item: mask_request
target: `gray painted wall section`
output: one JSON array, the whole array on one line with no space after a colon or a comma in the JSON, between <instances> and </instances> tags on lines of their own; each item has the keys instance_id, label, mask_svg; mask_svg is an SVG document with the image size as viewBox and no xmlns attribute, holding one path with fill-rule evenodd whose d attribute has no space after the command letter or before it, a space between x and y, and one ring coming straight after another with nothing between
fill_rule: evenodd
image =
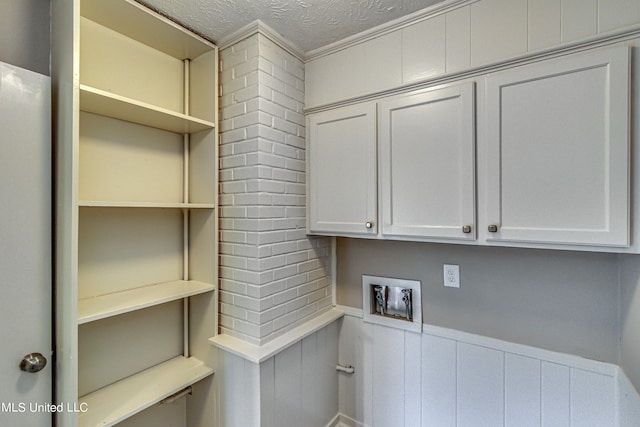
<instances>
[{"instance_id":1,"label":"gray painted wall section","mask_svg":"<svg viewBox=\"0 0 640 427\"><path fill-rule=\"evenodd\" d=\"M620 365L637 390L640 390L640 256L636 255L626 255L621 257L620 264L620 280L621 284L620 299L620 334L621 338L620 345Z\"/></svg>"},{"instance_id":2,"label":"gray painted wall section","mask_svg":"<svg viewBox=\"0 0 640 427\"><path fill-rule=\"evenodd\" d=\"M422 287L423 322L555 351L563 352L617 364L619 359L619 313L618 256L614 254L468 246L387 241L374 241L342 238L337 240L337 303L343 305L362 308L361 274L421 280ZM443 283L443 263L460 264L461 288L444 288ZM636 349L633 365L640 366L640 338L634 336ZM640 295L636 295L636 302L640 307ZM634 378L640 380L640 371ZM640 276L640 266L635 272Z\"/></svg>"},{"instance_id":3,"label":"gray painted wall section","mask_svg":"<svg viewBox=\"0 0 640 427\"><path fill-rule=\"evenodd\" d=\"M0 0L0 61L46 75L50 75L50 0Z\"/></svg>"}]
</instances>

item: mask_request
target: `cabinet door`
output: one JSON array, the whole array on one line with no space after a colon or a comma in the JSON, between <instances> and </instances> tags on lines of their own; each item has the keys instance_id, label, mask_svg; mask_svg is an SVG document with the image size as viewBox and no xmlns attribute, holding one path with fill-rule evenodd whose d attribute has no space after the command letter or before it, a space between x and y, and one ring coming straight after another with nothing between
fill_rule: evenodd
<instances>
[{"instance_id":1,"label":"cabinet door","mask_svg":"<svg viewBox=\"0 0 640 427\"><path fill-rule=\"evenodd\" d=\"M487 76L487 241L533 242L602 246L629 246L629 48L621 47L532 64Z\"/></svg>"},{"instance_id":2,"label":"cabinet door","mask_svg":"<svg viewBox=\"0 0 640 427\"><path fill-rule=\"evenodd\" d=\"M475 169L474 84L471 82L401 97L382 102L380 106L380 185L382 204L382 233L386 235L425 238L440 238L473 240L475 236Z\"/></svg>"},{"instance_id":3,"label":"cabinet door","mask_svg":"<svg viewBox=\"0 0 640 427\"><path fill-rule=\"evenodd\" d=\"M372 103L340 108L311 115L308 121L309 160L308 164L309 182L308 206L309 212L308 232L312 233L333 234L375 235L377 231L376 162L376 106Z\"/></svg>"}]
</instances>

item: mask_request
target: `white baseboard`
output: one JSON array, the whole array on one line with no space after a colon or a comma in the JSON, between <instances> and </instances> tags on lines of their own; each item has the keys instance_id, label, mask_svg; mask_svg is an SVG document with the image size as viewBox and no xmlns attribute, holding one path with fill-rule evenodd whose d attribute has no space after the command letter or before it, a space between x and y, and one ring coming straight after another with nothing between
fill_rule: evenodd
<instances>
[{"instance_id":1,"label":"white baseboard","mask_svg":"<svg viewBox=\"0 0 640 427\"><path fill-rule=\"evenodd\" d=\"M364 424L359 422L351 418L340 413L338 413L330 423L325 427L368 427Z\"/></svg>"},{"instance_id":2,"label":"white baseboard","mask_svg":"<svg viewBox=\"0 0 640 427\"><path fill-rule=\"evenodd\" d=\"M339 413L334 416L334 418L324 427L341 427L342 425L340 422L340 415Z\"/></svg>"}]
</instances>

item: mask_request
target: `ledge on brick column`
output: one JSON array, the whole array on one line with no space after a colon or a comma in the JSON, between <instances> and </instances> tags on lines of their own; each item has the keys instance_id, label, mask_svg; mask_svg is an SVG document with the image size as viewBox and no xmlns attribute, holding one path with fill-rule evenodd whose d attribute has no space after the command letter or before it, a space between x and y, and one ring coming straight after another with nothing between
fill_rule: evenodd
<instances>
[{"instance_id":1,"label":"ledge on brick column","mask_svg":"<svg viewBox=\"0 0 640 427\"><path fill-rule=\"evenodd\" d=\"M255 345L229 335L223 334L218 335L209 339L210 344L223 350L257 364L279 353L287 348L344 316L344 312L337 308L332 308L282 335L260 346Z\"/></svg>"}]
</instances>

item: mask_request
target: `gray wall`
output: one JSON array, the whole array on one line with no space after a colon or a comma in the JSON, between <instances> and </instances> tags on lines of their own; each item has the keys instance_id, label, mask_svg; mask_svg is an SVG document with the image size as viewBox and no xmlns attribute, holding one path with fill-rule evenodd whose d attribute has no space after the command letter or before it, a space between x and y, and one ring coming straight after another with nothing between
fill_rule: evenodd
<instances>
[{"instance_id":1,"label":"gray wall","mask_svg":"<svg viewBox=\"0 0 640 427\"><path fill-rule=\"evenodd\" d=\"M0 61L43 74L50 75L49 67L50 57L50 0L0 0Z\"/></svg>"},{"instance_id":2,"label":"gray wall","mask_svg":"<svg viewBox=\"0 0 640 427\"><path fill-rule=\"evenodd\" d=\"M621 284L620 301L621 313L620 311L621 347L620 365L637 389L640 390L640 255L627 255L621 257L620 266L620 280Z\"/></svg>"},{"instance_id":3,"label":"gray wall","mask_svg":"<svg viewBox=\"0 0 640 427\"><path fill-rule=\"evenodd\" d=\"M455 245L349 239L339 238L337 242L337 304L362 308L361 274L421 280L422 287L423 322L514 342L618 364L619 358L619 311L618 256L614 254L482 247ZM443 287L443 263L460 264L461 289ZM640 358L640 342L636 337L637 351Z\"/></svg>"}]
</instances>

